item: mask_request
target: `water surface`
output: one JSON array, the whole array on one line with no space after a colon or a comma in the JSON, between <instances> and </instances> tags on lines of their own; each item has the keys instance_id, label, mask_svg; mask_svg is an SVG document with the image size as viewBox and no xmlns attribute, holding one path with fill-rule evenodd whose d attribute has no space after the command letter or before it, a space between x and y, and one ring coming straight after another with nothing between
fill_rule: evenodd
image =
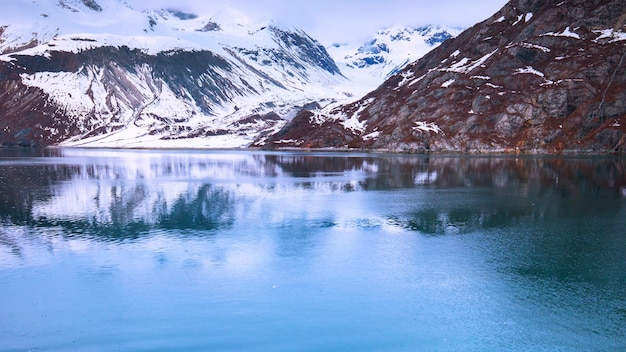
<instances>
[{"instance_id":1,"label":"water surface","mask_svg":"<svg viewBox=\"0 0 626 352\"><path fill-rule=\"evenodd\" d=\"M0 351L122 350L361 351L412 351L559 350L610 351L626 349L626 166L623 159L603 158L465 157L316 153L84 150L79 149L27 150L0 150Z\"/></svg>"}]
</instances>

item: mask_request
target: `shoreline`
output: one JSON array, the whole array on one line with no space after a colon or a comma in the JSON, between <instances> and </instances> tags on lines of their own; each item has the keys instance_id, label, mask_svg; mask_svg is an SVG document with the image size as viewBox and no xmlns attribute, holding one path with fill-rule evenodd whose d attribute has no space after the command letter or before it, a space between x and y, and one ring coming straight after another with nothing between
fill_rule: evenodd
<instances>
[{"instance_id":1,"label":"shoreline","mask_svg":"<svg viewBox=\"0 0 626 352\"><path fill-rule=\"evenodd\" d=\"M546 152L498 151L457 151L453 150L439 151L414 152L406 151L398 151L390 149L367 149L345 148L297 148L289 147L268 149L255 147L227 148L176 147L153 148L155 147L115 147L99 146L95 147L83 146L78 147L72 146L0 146L0 151L5 150L107 150L134 151L192 151L196 152L200 151L213 152L252 152L275 153L288 152L307 153L334 153L384 155L438 156L450 156L459 157L463 156L472 157L611 157L621 159L626 159L626 153L614 152L605 152L590 150L564 150L557 153Z\"/></svg>"}]
</instances>

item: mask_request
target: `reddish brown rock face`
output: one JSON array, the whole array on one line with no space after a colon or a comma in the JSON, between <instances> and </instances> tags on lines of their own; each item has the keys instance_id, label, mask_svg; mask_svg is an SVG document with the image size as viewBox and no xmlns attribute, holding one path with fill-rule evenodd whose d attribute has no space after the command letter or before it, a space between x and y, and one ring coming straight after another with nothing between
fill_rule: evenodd
<instances>
[{"instance_id":1,"label":"reddish brown rock face","mask_svg":"<svg viewBox=\"0 0 626 352\"><path fill-rule=\"evenodd\" d=\"M54 118L55 108L47 104L47 96L40 89L24 86L18 78L0 81L0 109L1 113L0 124L0 146L47 146L52 145L62 140L63 135L52 131L63 131L66 136L72 127L63 119ZM0 76L7 73L0 70Z\"/></svg>"},{"instance_id":2,"label":"reddish brown rock face","mask_svg":"<svg viewBox=\"0 0 626 352\"><path fill-rule=\"evenodd\" d=\"M403 152L500 152L555 153L577 152L622 153L626 151L626 13L624 1L540 0L512 1L491 17L448 41L385 82L377 89L358 101L331 111L321 120L308 111L303 112L264 145L269 148L295 147L376 149ZM359 122L361 128L347 128L349 120Z\"/></svg>"}]
</instances>

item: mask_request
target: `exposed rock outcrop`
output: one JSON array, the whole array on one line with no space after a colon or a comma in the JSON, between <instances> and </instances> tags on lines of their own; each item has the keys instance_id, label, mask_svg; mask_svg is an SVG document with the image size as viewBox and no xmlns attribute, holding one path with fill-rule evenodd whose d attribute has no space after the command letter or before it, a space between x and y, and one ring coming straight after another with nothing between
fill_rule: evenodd
<instances>
[{"instance_id":1,"label":"exposed rock outcrop","mask_svg":"<svg viewBox=\"0 0 626 352\"><path fill-rule=\"evenodd\" d=\"M168 143L170 147L198 147L191 139L215 136L232 141L232 146L244 146L256 138L263 138L278 131L288 121L274 114L267 118L272 111L298 111L300 106L310 102L310 97L299 94L308 84L322 86L330 82L345 80L338 68L322 46L303 32L284 30L270 25L257 35L274 39L267 47L247 48L223 45L220 51L176 49L154 53L126 46L99 46L93 39L74 37L62 41L95 46L73 52L59 49L54 41L39 45L46 47L43 53L18 52L6 55L0 61L0 146L24 146L79 145L110 138L99 146L121 146L158 147L162 141L180 141L180 143ZM238 104L248 104L241 110ZM145 140L156 141L145 144Z\"/></svg>"},{"instance_id":2,"label":"exposed rock outcrop","mask_svg":"<svg viewBox=\"0 0 626 352\"><path fill-rule=\"evenodd\" d=\"M513 0L494 15L444 43L385 82L377 89L356 102L327 111L303 111L271 139L264 141L265 148L349 148L403 152L498 152L553 153L573 152L626 153L626 6L622 0Z\"/></svg>"}]
</instances>

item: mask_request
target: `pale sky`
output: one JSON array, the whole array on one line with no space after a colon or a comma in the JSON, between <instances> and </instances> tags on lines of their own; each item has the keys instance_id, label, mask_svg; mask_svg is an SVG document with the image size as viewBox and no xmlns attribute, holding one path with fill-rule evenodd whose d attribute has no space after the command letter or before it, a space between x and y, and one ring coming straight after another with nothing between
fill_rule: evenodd
<instances>
[{"instance_id":1,"label":"pale sky","mask_svg":"<svg viewBox=\"0 0 626 352\"><path fill-rule=\"evenodd\" d=\"M153 8L174 8L204 14L211 14L226 6L255 17L275 20L282 24L302 29L325 45L352 40L365 40L375 34L379 29L396 25L424 25L429 24L468 27L489 17L509 1L503 0L481 0L477 1L457 0L344 0L324 0L308 1L286 0L218 0L203 1L195 0L126 0L129 4L138 9Z\"/></svg>"}]
</instances>

